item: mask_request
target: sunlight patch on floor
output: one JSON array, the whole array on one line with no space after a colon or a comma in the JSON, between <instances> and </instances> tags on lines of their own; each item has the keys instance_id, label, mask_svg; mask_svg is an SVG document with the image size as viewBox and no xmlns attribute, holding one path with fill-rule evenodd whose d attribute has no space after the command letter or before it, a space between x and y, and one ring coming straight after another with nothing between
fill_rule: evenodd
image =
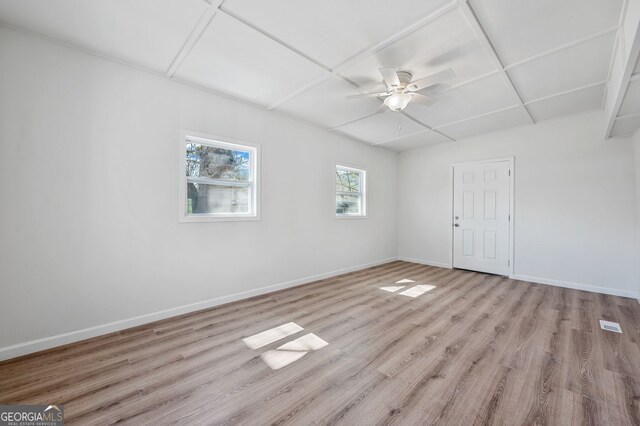
<instances>
[{"instance_id":1,"label":"sunlight patch on floor","mask_svg":"<svg viewBox=\"0 0 640 426\"><path fill-rule=\"evenodd\" d=\"M437 287L433 285L417 285L415 286L410 288L406 290L399 293L398 294L414 298L419 296Z\"/></svg>"},{"instance_id":2,"label":"sunlight patch on floor","mask_svg":"<svg viewBox=\"0 0 640 426\"><path fill-rule=\"evenodd\" d=\"M402 279L398 281L397 280L396 284L401 284L412 283L416 282L414 280L406 279Z\"/></svg>"},{"instance_id":3,"label":"sunlight patch on floor","mask_svg":"<svg viewBox=\"0 0 640 426\"><path fill-rule=\"evenodd\" d=\"M278 370L302 358L308 353L322 348L328 345L328 343L314 334L309 333L285 344L273 350L270 350L260 355L262 359L272 370Z\"/></svg>"},{"instance_id":4,"label":"sunlight patch on floor","mask_svg":"<svg viewBox=\"0 0 640 426\"><path fill-rule=\"evenodd\" d=\"M281 325L243 339L243 341L250 349L257 349L264 346L299 332L304 328L293 322L289 322L289 323Z\"/></svg>"}]
</instances>

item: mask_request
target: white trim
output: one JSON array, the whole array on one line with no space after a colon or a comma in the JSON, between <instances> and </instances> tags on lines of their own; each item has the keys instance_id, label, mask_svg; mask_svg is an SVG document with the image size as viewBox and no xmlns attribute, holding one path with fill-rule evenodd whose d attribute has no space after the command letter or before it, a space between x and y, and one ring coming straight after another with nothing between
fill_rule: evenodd
<instances>
[{"instance_id":1,"label":"white trim","mask_svg":"<svg viewBox=\"0 0 640 426\"><path fill-rule=\"evenodd\" d=\"M585 291L595 293L599 293L623 297L636 298L640 304L640 293L631 291L618 289L614 289L586 284L537 277L518 274L512 274L509 279L539 284ZM451 269L451 266L445 263L427 260L423 260L400 256L399 256L397 260L419 264L444 268Z\"/></svg>"},{"instance_id":2,"label":"white trim","mask_svg":"<svg viewBox=\"0 0 640 426\"><path fill-rule=\"evenodd\" d=\"M523 98L517 89L506 69L501 59L471 5L468 0L457 0L459 8L475 35L477 39L488 55L490 60L501 76L503 80L507 85L512 93L518 100L519 105L525 110L530 120L530 124L535 124L536 122L525 103L523 102Z\"/></svg>"},{"instance_id":3,"label":"white trim","mask_svg":"<svg viewBox=\"0 0 640 426\"><path fill-rule=\"evenodd\" d=\"M483 164L508 161L510 173L509 178L509 213L510 217L509 224L509 263L508 276L511 277L514 273L514 247L515 199L515 156L509 157L462 162L451 164L450 169L450 186L449 190L450 198L450 218L451 222L450 231L450 264L448 267L453 268L454 252L454 236L453 229L454 207L454 170L456 166Z\"/></svg>"},{"instance_id":4,"label":"white trim","mask_svg":"<svg viewBox=\"0 0 640 426\"><path fill-rule=\"evenodd\" d=\"M365 167L356 166L342 162L335 163L332 175L333 179L332 183L333 193L333 203L332 201L334 216L335 219L364 219L368 218L367 197L367 177L368 171ZM338 193L335 189L336 185L336 173L338 169L356 172L360 174L360 182L361 190L357 193L361 198L361 213L357 214L340 214L336 213L336 209L335 198Z\"/></svg>"},{"instance_id":5,"label":"white trim","mask_svg":"<svg viewBox=\"0 0 640 426\"><path fill-rule=\"evenodd\" d=\"M443 268L449 269L453 269L451 265L446 263L428 260L417 259L408 257L400 256L399 256L397 260L413 263Z\"/></svg>"},{"instance_id":6,"label":"white trim","mask_svg":"<svg viewBox=\"0 0 640 426\"><path fill-rule=\"evenodd\" d=\"M571 282L559 280L517 274L513 274L509 278L516 280L525 281L540 284L585 291L594 293L598 293L624 297L635 298L639 297L638 292L619 289L615 289L587 284Z\"/></svg>"},{"instance_id":7,"label":"white trim","mask_svg":"<svg viewBox=\"0 0 640 426\"><path fill-rule=\"evenodd\" d=\"M0 361L9 359L103 335L188 313L210 308L224 304L265 294L272 292L305 284L335 276L376 266L395 261L396 256L359 265L335 270L258 288L176 307L109 323L60 334L0 348Z\"/></svg>"},{"instance_id":8,"label":"white trim","mask_svg":"<svg viewBox=\"0 0 640 426\"><path fill-rule=\"evenodd\" d=\"M178 223L185 223L220 222L241 221L260 221L261 156L261 146L258 144L243 142L230 138L204 134L203 133L186 129L181 129L180 133L179 150L179 167L178 171L179 175L178 202ZM186 157L185 144L188 137L199 140L202 144L229 148L230 149L243 149L250 152L250 166L252 174L250 183L251 193L251 212L244 214L214 214L188 215L186 211L187 187L187 179L185 171L186 163Z\"/></svg>"},{"instance_id":9,"label":"white trim","mask_svg":"<svg viewBox=\"0 0 640 426\"><path fill-rule=\"evenodd\" d=\"M219 7L223 0L204 0L210 6L205 10L178 52L167 70L166 75L171 78L177 72L184 61L210 24Z\"/></svg>"}]
</instances>

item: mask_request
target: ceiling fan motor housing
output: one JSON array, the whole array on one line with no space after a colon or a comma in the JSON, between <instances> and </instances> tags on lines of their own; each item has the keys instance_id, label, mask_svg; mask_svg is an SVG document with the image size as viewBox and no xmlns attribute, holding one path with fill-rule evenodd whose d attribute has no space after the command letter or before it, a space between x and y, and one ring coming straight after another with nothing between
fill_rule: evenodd
<instances>
[{"instance_id":1,"label":"ceiling fan motor housing","mask_svg":"<svg viewBox=\"0 0 640 426\"><path fill-rule=\"evenodd\" d=\"M399 80L401 84L401 86L405 86L411 82L412 78L412 74L408 72L404 71L398 71L397 74Z\"/></svg>"}]
</instances>

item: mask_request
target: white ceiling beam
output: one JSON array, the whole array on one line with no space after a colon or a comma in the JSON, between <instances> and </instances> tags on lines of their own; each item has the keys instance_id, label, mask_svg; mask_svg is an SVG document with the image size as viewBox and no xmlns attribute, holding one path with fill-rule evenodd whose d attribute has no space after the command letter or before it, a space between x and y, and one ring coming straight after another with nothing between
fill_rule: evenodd
<instances>
[{"instance_id":1,"label":"white ceiling beam","mask_svg":"<svg viewBox=\"0 0 640 426\"><path fill-rule=\"evenodd\" d=\"M179 51L174 58L174 59L167 70L166 74L169 78L173 77L191 51L202 35L210 23L223 0L203 0L210 5L203 13Z\"/></svg>"},{"instance_id":2,"label":"white ceiling beam","mask_svg":"<svg viewBox=\"0 0 640 426\"><path fill-rule=\"evenodd\" d=\"M617 59L623 61L622 66L621 76L615 85L614 80L610 79L607 89L607 97L611 96L613 100L611 109L607 111L606 124L604 137L608 140L611 136L613 128L621 107L629 85L632 80L634 69L640 53L640 24L633 30L634 38L631 40L623 40L619 33L620 42L620 46L617 51L623 54L626 50L625 45L631 43L630 53L627 58Z\"/></svg>"},{"instance_id":3,"label":"white ceiling beam","mask_svg":"<svg viewBox=\"0 0 640 426\"><path fill-rule=\"evenodd\" d=\"M517 98L520 104L526 111L532 124L536 122L524 103L522 98L505 69L505 67L479 20L467 0L458 0L458 4L466 19L481 44L489 56L490 59L494 66L500 73L512 92Z\"/></svg>"}]
</instances>

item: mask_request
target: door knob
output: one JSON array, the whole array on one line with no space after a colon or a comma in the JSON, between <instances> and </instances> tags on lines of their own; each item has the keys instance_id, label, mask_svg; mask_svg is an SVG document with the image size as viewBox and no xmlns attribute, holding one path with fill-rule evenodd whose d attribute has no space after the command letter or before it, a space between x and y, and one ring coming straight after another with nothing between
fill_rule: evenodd
<instances>
[{"instance_id":1,"label":"door knob","mask_svg":"<svg viewBox=\"0 0 640 426\"><path fill-rule=\"evenodd\" d=\"M459 227L459 225L460 224L456 223L455 222L454 227Z\"/></svg>"}]
</instances>

